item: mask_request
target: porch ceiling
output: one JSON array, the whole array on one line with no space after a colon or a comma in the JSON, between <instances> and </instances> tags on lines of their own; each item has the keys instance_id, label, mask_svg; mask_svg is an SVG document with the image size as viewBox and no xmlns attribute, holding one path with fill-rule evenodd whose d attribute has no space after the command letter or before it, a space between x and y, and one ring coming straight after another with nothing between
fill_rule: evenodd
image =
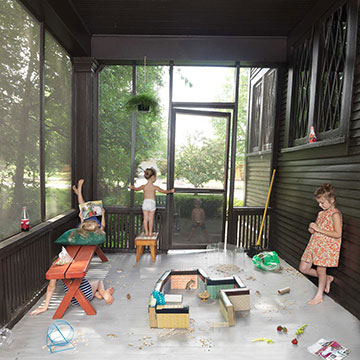
<instances>
[{"instance_id":1,"label":"porch ceiling","mask_svg":"<svg viewBox=\"0 0 360 360\"><path fill-rule=\"evenodd\" d=\"M176 35L239 36L287 36L292 30L318 2L313 0L184 0L79 0L69 0L85 26L91 34L144 35ZM58 2L60 7L64 2ZM52 1L53 7L57 3Z\"/></svg>"}]
</instances>

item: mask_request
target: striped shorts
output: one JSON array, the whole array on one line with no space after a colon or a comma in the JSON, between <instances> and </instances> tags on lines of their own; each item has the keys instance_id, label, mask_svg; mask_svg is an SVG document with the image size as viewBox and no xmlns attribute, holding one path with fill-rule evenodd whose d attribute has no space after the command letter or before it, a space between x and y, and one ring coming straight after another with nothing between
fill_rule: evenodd
<instances>
[{"instance_id":1,"label":"striped shorts","mask_svg":"<svg viewBox=\"0 0 360 360\"><path fill-rule=\"evenodd\" d=\"M84 278L81 283L79 287L79 288L87 299L88 299L90 302L93 298L92 288L88 280ZM80 306L80 305L77 300L73 297L70 302L74 305ZM63 282L65 293L67 293L68 289L65 283Z\"/></svg>"}]
</instances>

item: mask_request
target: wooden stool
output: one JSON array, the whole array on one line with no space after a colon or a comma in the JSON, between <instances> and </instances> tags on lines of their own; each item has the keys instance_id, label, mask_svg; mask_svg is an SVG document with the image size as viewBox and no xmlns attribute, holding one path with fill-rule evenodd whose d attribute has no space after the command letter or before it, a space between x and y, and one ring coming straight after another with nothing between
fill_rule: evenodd
<instances>
[{"instance_id":1,"label":"wooden stool","mask_svg":"<svg viewBox=\"0 0 360 360\"><path fill-rule=\"evenodd\" d=\"M157 243L158 233L153 233L153 236L145 236L143 232L141 234L137 236L135 240L136 252L136 261L139 262L140 257L143 253L143 247L145 246L149 246L152 258L152 260L155 264L155 258L157 251Z\"/></svg>"}]
</instances>

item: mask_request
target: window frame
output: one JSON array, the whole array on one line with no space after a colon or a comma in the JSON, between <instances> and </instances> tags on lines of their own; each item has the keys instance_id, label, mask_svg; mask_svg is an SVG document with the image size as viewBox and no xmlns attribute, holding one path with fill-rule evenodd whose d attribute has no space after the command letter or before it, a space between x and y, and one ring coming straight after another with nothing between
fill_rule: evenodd
<instances>
[{"instance_id":1,"label":"window frame","mask_svg":"<svg viewBox=\"0 0 360 360\"><path fill-rule=\"evenodd\" d=\"M249 140L247 144L246 151L246 155L253 155L270 153L272 151L274 134L274 130L277 106L277 90L275 91L275 95L271 102L274 103L272 119L265 119L265 107L267 103L264 93L267 80L272 73L275 73L275 89L277 89L279 79L278 68L262 68L255 77L249 80L249 108L247 137ZM254 121L255 112L256 112L253 94L254 94L254 89L261 84L260 107L260 118L258 123ZM264 141L265 137L264 130L269 128L273 128L272 134L270 134L270 141L266 145ZM258 127L257 139L253 139L254 126ZM270 126L266 126L270 120L271 124Z\"/></svg>"},{"instance_id":2,"label":"window frame","mask_svg":"<svg viewBox=\"0 0 360 360\"><path fill-rule=\"evenodd\" d=\"M340 123L338 128L318 133L317 131L317 146L325 146L348 141L349 137L350 118L356 53L357 25L357 5L354 0L349 0L345 1L339 1L335 4L325 13L295 42L291 49L292 53L306 40L310 33L310 40L312 44L311 57L311 64L309 104L308 115L307 133L305 137L295 139L294 134L296 97L298 93L296 87L296 79L294 58L291 59L288 75L288 85L285 134L284 151L289 151L314 146L314 144L308 141L311 126L317 126L319 119L319 94L321 82L321 70L320 68L323 54L324 46L321 42L320 36L320 32L325 22L343 6L347 6L347 28L343 80L340 107Z\"/></svg>"}]
</instances>

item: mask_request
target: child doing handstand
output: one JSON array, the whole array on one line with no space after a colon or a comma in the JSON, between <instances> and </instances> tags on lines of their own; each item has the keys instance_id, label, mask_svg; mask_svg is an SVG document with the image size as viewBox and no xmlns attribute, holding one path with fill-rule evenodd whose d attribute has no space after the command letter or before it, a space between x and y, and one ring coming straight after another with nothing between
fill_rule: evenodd
<instances>
[{"instance_id":1,"label":"child doing handstand","mask_svg":"<svg viewBox=\"0 0 360 360\"><path fill-rule=\"evenodd\" d=\"M342 216L340 211L335 208L335 190L333 186L329 184L324 184L316 190L314 194L315 198L319 205L324 210L319 212L316 221L309 224L308 231L312 234L308 244L302 256L299 269L303 273L312 276L318 277L318 289L316 294L313 299L307 303L315 306L323 301L323 292L329 293L331 284L335 277L326 274L327 267L337 267L339 259L341 243L342 229ZM316 264L316 270L311 267Z\"/></svg>"},{"instance_id":2,"label":"child doing handstand","mask_svg":"<svg viewBox=\"0 0 360 360\"><path fill-rule=\"evenodd\" d=\"M147 168L144 173L144 177L148 180L147 184L136 187L133 185L130 186L130 190L139 191L144 190L144 201L142 206L144 221L143 220L145 236L152 236L153 222L156 208L156 204L155 197L156 191L166 194L174 193L175 189L168 190L164 190L153 184L156 180L156 170L153 168Z\"/></svg>"},{"instance_id":3,"label":"child doing handstand","mask_svg":"<svg viewBox=\"0 0 360 360\"><path fill-rule=\"evenodd\" d=\"M81 222L78 227L82 230L87 231L94 231L99 228L100 230L104 231L105 229L105 210L106 209L102 208L102 218L100 223L98 219L96 216L92 216L84 220L83 216L80 210L79 215ZM82 187L84 183L84 179L79 179L77 187L74 184L72 188L77 197L79 205L85 203L85 201L82 194Z\"/></svg>"},{"instance_id":4,"label":"child doing handstand","mask_svg":"<svg viewBox=\"0 0 360 360\"><path fill-rule=\"evenodd\" d=\"M107 304L111 304L113 301L112 295L114 291L112 287L106 290L102 280L87 280L85 277L80 284L79 288L87 299L90 301L95 297L99 299L104 299ZM105 225L105 210L102 208L102 217L101 224L95 216L84 220L80 211L79 215L81 222L78 227L78 233L85 235L90 232L100 233L104 233ZM51 279L47 288L45 301L44 305L31 312L30 315L35 315L47 311L51 299L56 287L56 279ZM73 192L77 195L79 204L81 204L85 202L82 195L82 186L85 180L81 178L78 182L78 186L73 185ZM72 297L71 303L74 305L79 305L76 299ZM63 285L66 293L68 289L64 282Z\"/></svg>"}]
</instances>

